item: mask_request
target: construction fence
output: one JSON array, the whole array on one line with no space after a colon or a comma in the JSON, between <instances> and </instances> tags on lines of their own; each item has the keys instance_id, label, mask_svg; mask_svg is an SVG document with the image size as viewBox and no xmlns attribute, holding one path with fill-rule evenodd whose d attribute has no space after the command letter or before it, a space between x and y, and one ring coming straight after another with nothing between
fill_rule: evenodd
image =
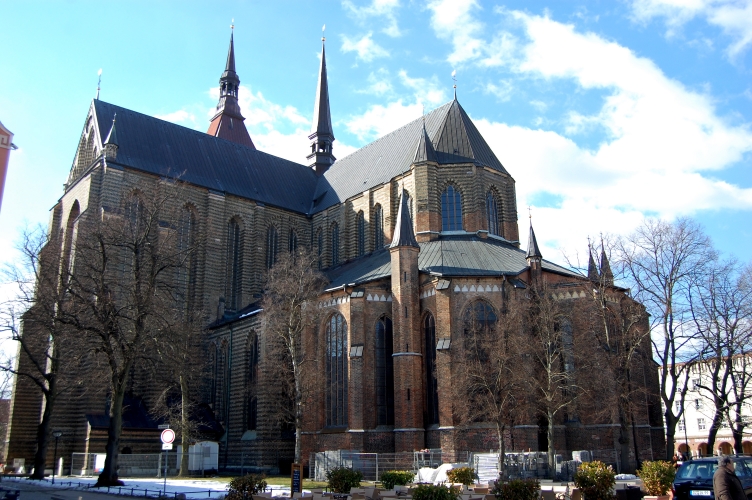
<instances>
[{"instance_id":1,"label":"construction fence","mask_svg":"<svg viewBox=\"0 0 752 500\"><path fill-rule=\"evenodd\" d=\"M174 452L163 452L150 454L119 454L118 459L118 477L163 477L166 471L167 477L178 476L182 454ZM106 454L100 454L72 453L70 476L91 476L98 475L103 470ZM189 475L202 476L209 473L216 474L217 470L218 453L211 451L207 454L206 449L199 451L186 453L189 458Z\"/></svg>"}]
</instances>

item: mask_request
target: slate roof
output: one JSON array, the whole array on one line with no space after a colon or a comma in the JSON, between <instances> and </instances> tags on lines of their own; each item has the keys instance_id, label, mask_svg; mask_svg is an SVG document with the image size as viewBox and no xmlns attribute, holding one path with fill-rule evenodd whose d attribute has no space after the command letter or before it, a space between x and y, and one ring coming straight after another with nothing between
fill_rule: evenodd
<instances>
[{"instance_id":1,"label":"slate roof","mask_svg":"<svg viewBox=\"0 0 752 500\"><path fill-rule=\"evenodd\" d=\"M211 189L304 214L310 209L311 200L318 178L314 171L308 167L238 144L99 100L93 100L101 137L107 137L114 116L117 112L117 128L118 152L116 161L108 159L108 163L114 163L161 176L179 176L184 181Z\"/></svg>"},{"instance_id":2,"label":"slate roof","mask_svg":"<svg viewBox=\"0 0 752 500\"><path fill-rule=\"evenodd\" d=\"M388 182L393 178L406 172L413 163L422 132L423 121L421 117L369 144L333 164L321 178L317 185L312 214L342 202L363 191ZM425 126L435 150L438 164L457 163L472 163L479 166L486 166L505 173L507 172L456 99L425 115Z\"/></svg>"},{"instance_id":3,"label":"slate roof","mask_svg":"<svg viewBox=\"0 0 752 500\"><path fill-rule=\"evenodd\" d=\"M418 256L418 267L421 272L437 274L446 277L487 276L516 276L527 269L526 252L505 241L490 238L484 239L473 233L467 233L463 235L442 235L440 239L419 244L421 250ZM387 249L382 249L360 259L331 270L327 274L331 284L326 289L335 289L345 285L356 285L391 276L391 265L390 254ZM571 277L582 278L579 274L546 260L542 260L543 270Z\"/></svg>"},{"instance_id":4,"label":"slate roof","mask_svg":"<svg viewBox=\"0 0 752 500\"><path fill-rule=\"evenodd\" d=\"M420 248L417 242L414 233L407 203L406 191L403 188L400 194L400 205L398 211L397 218L395 222L395 228L390 248L403 247L411 247Z\"/></svg>"}]
</instances>

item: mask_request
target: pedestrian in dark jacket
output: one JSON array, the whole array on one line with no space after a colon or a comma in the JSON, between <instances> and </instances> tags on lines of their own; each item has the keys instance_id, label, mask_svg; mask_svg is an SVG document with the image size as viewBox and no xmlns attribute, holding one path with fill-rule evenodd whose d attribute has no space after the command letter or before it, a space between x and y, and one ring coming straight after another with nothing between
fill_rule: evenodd
<instances>
[{"instance_id":1,"label":"pedestrian in dark jacket","mask_svg":"<svg viewBox=\"0 0 752 500\"><path fill-rule=\"evenodd\" d=\"M713 477L713 487L716 500L746 500L746 496L741 482L734 472L735 466L733 461L729 457L723 456L718 459L718 467Z\"/></svg>"}]
</instances>

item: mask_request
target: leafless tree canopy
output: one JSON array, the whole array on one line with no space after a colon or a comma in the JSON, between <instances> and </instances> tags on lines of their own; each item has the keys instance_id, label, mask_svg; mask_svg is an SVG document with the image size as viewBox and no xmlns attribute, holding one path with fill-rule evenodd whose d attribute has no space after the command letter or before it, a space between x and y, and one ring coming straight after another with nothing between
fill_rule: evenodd
<instances>
[{"instance_id":1,"label":"leafless tree canopy","mask_svg":"<svg viewBox=\"0 0 752 500\"><path fill-rule=\"evenodd\" d=\"M296 430L295 447L295 460L299 463L301 459L301 437L303 418L306 404L314 397L317 381L314 369L316 365L316 347L313 343L305 344L304 333L315 331L319 314L317 300L326 283L324 276L318 270L317 257L303 248L282 256L269 271L266 277L263 303L265 328L264 340L265 344L262 369L267 381L272 381L278 394L269 401L271 415L277 417L281 425L294 425Z\"/></svg>"}]
</instances>

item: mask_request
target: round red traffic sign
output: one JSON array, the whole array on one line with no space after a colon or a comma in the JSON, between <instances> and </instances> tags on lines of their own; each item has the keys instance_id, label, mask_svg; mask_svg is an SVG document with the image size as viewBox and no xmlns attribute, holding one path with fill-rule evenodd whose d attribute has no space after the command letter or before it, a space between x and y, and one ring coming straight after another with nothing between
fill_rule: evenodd
<instances>
[{"instance_id":1,"label":"round red traffic sign","mask_svg":"<svg viewBox=\"0 0 752 500\"><path fill-rule=\"evenodd\" d=\"M161 441L166 444L173 443L173 442L175 438L175 432L171 429L164 429L161 434Z\"/></svg>"}]
</instances>

